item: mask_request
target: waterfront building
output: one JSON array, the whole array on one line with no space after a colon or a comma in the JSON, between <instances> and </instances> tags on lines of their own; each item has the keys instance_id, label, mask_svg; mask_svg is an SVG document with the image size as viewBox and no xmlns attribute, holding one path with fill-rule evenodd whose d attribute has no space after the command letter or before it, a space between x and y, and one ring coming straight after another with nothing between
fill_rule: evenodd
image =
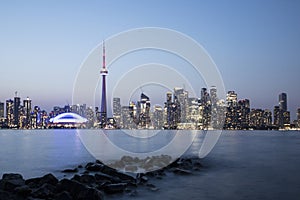
<instances>
[{"instance_id":1,"label":"waterfront building","mask_svg":"<svg viewBox=\"0 0 300 200\"><path fill-rule=\"evenodd\" d=\"M95 117L92 107L88 107L86 108L85 117L86 117L88 121L87 120L86 126L87 128L91 128L94 127Z\"/></svg>"},{"instance_id":2,"label":"waterfront building","mask_svg":"<svg viewBox=\"0 0 300 200\"><path fill-rule=\"evenodd\" d=\"M113 100L113 119L114 117L116 127L119 128L121 127L121 107L120 98L114 97Z\"/></svg>"},{"instance_id":3,"label":"waterfront building","mask_svg":"<svg viewBox=\"0 0 300 200\"><path fill-rule=\"evenodd\" d=\"M188 111L187 122L189 123L193 123L197 128L199 121L199 107L198 98L188 98Z\"/></svg>"},{"instance_id":4,"label":"waterfront building","mask_svg":"<svg viewBox=\"0 0 300 200\"><path fill-rule=\"evenodd\" d=\"M187 118L188 106L188 92L183 89L184 88L175 87L174 90L174 103L179 104L180 106L180 114L178 113L179 118L181 123L185 123ZM176 111L179 112L179 110Z\"/></svg>"},{"instance_id":5,"label":"waterfront building","mask_svg":"<svg viewBox=\"0 0 300 200\"><path fill-rule=\"evenodd\" d=\"M31 115L32 109L31 98L30 100L28 96L25 100L23 100L24 113L25 117L25 121L23 126L27 128L31 128Z\"/></svg>"},{"instance_id":6,"label":"waterfront building","mask_svg":"<svg viewBox=\"0 0 300 200\"><path fill-rule=\"evenodd\" d=\"M74 113L79 114L80 110L80 105L78 104L76 105L71 105L70 110L70 112ZM65 112L64 110L63 112Z\"/></svg>"},{"instance_id":7,"label":"waterfront building","mask_svg":"<svg viewBox=\"0 0 300 200\"><path fill-rule=\"evenodd\" d=\"M14 101L10 99L8 100L6 100L6 117L7 125L10 129L11 128L14 126Z\"/></svg>"},{"instance_id":8,"label":"waterfront building","mask_svg":"<svg viewBox=\"0 0 300 200\"><path fill-rule=\"evenodd\" d=\"M266 126L269 130L272 126L272 113L269 109L265 109L263 115L263 120L265 121L263 121L265 128Z\"/></svg>"},{"instance_id":9,"label":"waterfront building","mask_svg":"<svg viewBox=\"0 0 300 200\"><path fill-rule=\"evenodd\" d=\"M282 120L281 116L282 114L282 110L278 107L280 106L274 106L273 115L274 120L273 121L274 126L278 128L282 126L283 125L283 121L280 120Z\"/></svg>"},{"instance_id":10,"label":"waterfront building","mask_svg":"<svg viewBox=\"0 0 300 200\"><path fill-rule=\"evenodd\" d=\"M297 111L297 123L296 123L298 128L300 128L300 108L298 108Z\"/></svg>"},{"instance_id":11,"label":"waterfront building","mask_svg":"<svg viewBox=\"0 0 300 200\"><path fill-rule=\"evenodd\" d=\"M5 122L6 124L6 118L4 116L4 103L2 102L0 102L0 128L3 127L7 126L6 125Z\"/></svg>"},{"instance_id":12,"label":"waterfront building","mask_svg":"<svg viewBox=\"0 0 300 200\"><path fill-rule=\"evenodd\" d=\"M285 128L289 128L290 124L290 112L288 111L284 111L283 114L282 118L283 116L283 127Z\"/></svg>"},{"instance_id":13,"label":"waterfront building","mask_svg":"<svg viewBox=\"0 0 300 200\"><path fill-rule=\"evenodd\" d=\"M218 118L219 110L218 103L217 90L216 86L212 86L210 90L210 94L211 108L211 127L215 129L218 129L219 127Z\"/></svg>"},{"instance_id":14,"label":"waterfront building","mask_svg":"<svg viewBox=\"0 0 300 200\"><path fill-rule=\"evenodd\" d=\"M208 93L206 88L202 88L201 90L200 105L200 115L201 115L200 119L200 123L203 129L206 128L210 127L211 123L211 101L209 93Z\"/></svg>"},{"instance_id":15,"label":"waterfront building","mask_svg":"<svg viewBox=\"0 0 300 200\"><path fill-rule=\"evenodd\" d=\"M238 129L247 129L249 128L250 118L250 100L248 99L243 99L238 101L237 115L238 119L238 123L237 125Z\"/></svg>"},{"instance_id":16,"label":"waterfront building","mask_svg":"<svg viewBox=\"0 0 300 200\"><path fill-rule=\"evenodd\" d=\"M287 111L287 94L286 93L283 93L279 94L279 109L281 109L283 111Z\"/></svg>"},{"instance_id":17,"label":"waterfront building","mask_svg":"<svg viewBox=\"0 0 300 200\"><path fill-rule=\"evenodd\" d=\"M286 93L283 93L279 94L279 104L278 108L279 110L276 110L276 114L275 112L275 107L274 110L274 125L278 128L289 128L290 124L290 113L287 109L287 95ZM275 120L275 116L276 115L276 122ZM276 108L277 109L277 106Z\"/></svg>"},{"instance_id":18,"label":"waterfront building","mask_svg":"<svg viewBox=\"0 0 300 200\"><path fill-rule=\"evenodd\" d=\"M237 94L233 91L228 91L226 99L227 105L227 109L225 121L225 128L230 129L236 129L237 127L238 122L237 109Z\"/></svg>"},{"instance_id":19,"label":"waterfront building","mask_svg":"<svg viewBox=\"0 0 300 200\"><path fill-rule=\"evenodd\" d=\"M164 106L165 114L164 128L167 129L176 129L177 127L177 123L179 123L181 118L181 110L180 106L181 106L177 98L178 97L174 95L174 98L172 102L172 94L171 92L167 92L166 97L166 101Z\"/></svg>"},{"instance_id":20,"label":"waterfront building","mask_svg":"<svg viewBox=\"0 0 300 200\"><path fill-rule=\"evenodd\" d=\"M143 93L142 92L141 97L140 101L137 104L136 109L137 107L137 111L136 115L138 119L137 123L139 128L149 128L150 126L150 121L151 123L150 116L150 106L151 106L150 102L150 98L146 95Z\"/></svg>"},{"instance_id":21,"label":"waterfront building","mask_svg":"<svg viewBox=\"0 0 300 200\"><path fill-rule=\"evenodd\" d=\"M164 124L163 117L163 108L161 106L157 105L154 106L154 111L152 116L152 120L151 120L153 124L153 128L156 129L162 129Z\"/></svg>"},{"instance_id":22,"label":"waterfront building","mask_svg":"<svg viewBox=\"0 0 300 200\"><path fill-rule=\"evenodd\" d=\"M4 118L4 103L2 102L0 102L0 118Z\"/></svg>"},{"instance_id":23,"label":"waterfront building","mask_svg":"<svg viewBox=\"0 0 300 200\"><path fill-rule=\"evenodd\" d=\"M20 106L20 97L17 96L17 92L14 94L16 94L14 98L13 108L14 118L13 117L14 121L14 127L18 128L19 126L19 122Z\"/></svg>"},{"instance_id":24,"label":"waterfront building","mask_svg":"<svg viewBox=\"0 0 300 200\"><path fill-rule=\"evenodd\" d=\"M124 129L132 129L136 126L134 126L133 115L133 111L134 107L132 106L122 106L121 109L121 114L122 122L121 127Z\"/></svg>"}]
</instances>

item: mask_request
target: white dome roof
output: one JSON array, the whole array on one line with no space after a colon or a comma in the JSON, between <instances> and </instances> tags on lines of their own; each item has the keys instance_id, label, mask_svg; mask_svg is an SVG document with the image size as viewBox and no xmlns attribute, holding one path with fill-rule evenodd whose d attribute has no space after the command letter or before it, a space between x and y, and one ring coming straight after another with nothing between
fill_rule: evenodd
<instances>
[{"instance_id":1,"label":"white dome roof","mask_svg":"<svg viewBox=\"0 0 300 200\"><path fill-rule=\"evenodd\" d=\"M50 119L50 122L53 123L84 123L88 121L86 118L80 116L80 115L73 113L64 113L60 114L55 117Z\"/></svg>"}]
</instances>

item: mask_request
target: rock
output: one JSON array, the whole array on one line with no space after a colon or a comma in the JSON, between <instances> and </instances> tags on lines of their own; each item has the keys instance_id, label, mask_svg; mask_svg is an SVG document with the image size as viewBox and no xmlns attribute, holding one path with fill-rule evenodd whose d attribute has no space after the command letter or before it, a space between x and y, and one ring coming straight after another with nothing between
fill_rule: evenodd
<instances>
[{"instance_id":1,"label":"rock","mask_svg":"<svg viewBox=\"0 0 300 200\"><path fill-rule=\"evenodd\" d=\"M66 191L69 192L72 197L72 198L76 198L80 193L82 191L86 190L87 188L88 187L78 181L66 179L62 179L57 185L57 191L60 192Z\"/></svg>"},{"instance_id":2,"label":"rock","mask_svg":"<svg viewBox=\"0 0 300 200\"><path fill-rule=\"evenodd\" d=\"M146 176L142 176L140 179L141 182L144 183L148 182L148 177Z\"/></svg>"},{"instance_id":3,"label":"rock","mask_svg":"<svg viewBox=\"0 0 300 200\"><path fill-rule=\"evenodd\" d=\"M138 192L135 190L134 190L128 194L130 195L128 196L134 197L138 195Z\"/></svg>"},{"instance_id":4,"label":"rock","mask_svg":"<svg viewBox=\"0 0 300 200\"><path fill-rule=\"evenodd\" d=\"M101 171L103 173L108 175L112 177L122 179L120 180L128 182L132 181L135 182L135 180L136 182L135 175L131 175L128 173L122 173L117 171L117 170L110 167L104 165Z\"/></svg>"},{"instance_id":5,"label":"rock","mask_svg":"<svg viewBox=\"0 0 300 200\"><path fill-rule=\"evenodd\" d=\"M105 188L103 188L105 193L111 194L120 193L124 191L127 185L126 183L118 183L116 184L108 184L103 187Z\"/></svg>"},{"instance_id":6,"label":"rock","mask_svg":"<svg viewBox=\"0 0 300 200\"><path fill-rule=\"evenodd\" d=\"M78 194L77 200L100 200L104 199L103 193L100 191L96 189L92 188L87 188L86 190L80 191L79 196Z\"/></svg>"},{"instance_id":7,"label":"rock","mask_svg":"<svg viewBox=\"0 0 300 200\"><path fill-rule=\"evenodd\" d=\"M109 165L111 167L117 169L123 169L125 167L125 163L124 162L120 160L121 161L117 161Z\"/></svg>"},{"instance_id":8,"label":"rock","mask_svg":"<svg viewBox=\"0 0 300 200\"><path fill-rule=\"evenodd\" d=\"M138 167L133 165L134 166L130 165L129 166L125 166L125 171L130 172L136 172L138 169Z\"/></svg>"},{"instance_id":9,"label":"rock","mask_svg":"<svg viewBox=\"0 0 300 200\"><path fill-rule=\"evenodd\" d=\"M97 182L105 182L109 181L113 182L117 182L121 181L119 178L113 177L109 175L102 173L97 172L99 173L95 174L95 176L94 176Z\"/></svg>"},{"instance_id":10,"label":"rock","mask_svg":"<svg viewBox=\"0 0 300 200\"><path fill-rule=\"evenodd\" d=\"M25 180L25 184L29 186L31 188L35 188L39 187L40 183L41 177L37 177L39 178L33 178Z\"/></svg>"},{"instance_id":11,"label":"rock","mask_svg":"<svg viewBox=\"0 0 300 200\"><path fill-rule=\"evenodd\" d=\"M90 172L86 170L81 174L89 174Z\"/></svg>"},{"instance_id":12,"label":"rock","mask_svg":"<svg viewBox=\"0 0 300 200\"><path fill-rule=\"evenodd\" d=\"M3 174L2 179L0 182L0 189L7 191L12 191L17 187L25 185L25 181L22 176L23 175L18 174L14 174L13 173L9 174Z\"/></svg>"},{"instance_id":13,"label":"rock","mask_svg":"<svg viewBox=\"0 0 300 200\"><path fill-rule=\"evenodd\" d=\"M80 169L84 167L82 165L78 165L77 169L78 168Z\"/></svg>"},{"instance_id":14,"label":"rock","mask_svg":"<svg viewBox=\"0 0 300 200\"><path fill-rule=\"evenodd\" d=\"M58 179L52 174L50 173L45 175L41 178L40 183L40 184L49 183L47 184L56 185L58 183Z\"/></svg>"},{"instance_id":15,"label":"rock","mask_svg":"<svg viewBox=\"0 0 300 200\"><path fill-rule=\"evenodd\" d=\"M44 199L53 197L56 190L56 187L50 184L46 183L43 184L43 185L32 192L31 195L32 197Z\"/></svg>"},{"instance_id":16,"label":"rock","mask_svg":"<svg viewBox=\"0 0 300 200\"><path fill-rule=\"evenodd\" d=\"M93 163L89 163L85 166L86 170L95 172L99 172L103 170L104 165L103 164Z\"/></svg>"},{"instance_id":17,"label":"rock","mask_svg":"<svg viewBox=\"0 0 300 200\"><path fill-rule=\"evenodd\" d=\"M90 185L94 184L96 181L95 177L91 175L84 175L78 176L80 175L74 175L74 177L70 180L74 180L79 182L82 183Z\"/></svg>"},{"instance_id":18,"label":"rock","mask_svg":"<svg viewBox=\"0 0 300 200\"><path fill-rule=\"evenodd\" d=\"M54 199L57 200L72 200L72 197L68 192L64 191L60 193L56 195L55 195Z\"/></svg>"},{"instance_id":19,"label":"rock","mask_svg":"<svg viewBox=\"0 0 300 200\"><path fill-rule=\"evenodd\" d=\"M155 187L148 188L152 191L156 191L160 190L156 187Z\"/></svg>"},{"instance_id":20,"label":"rock","mask_svg":"<svg viewBox=\"0 0 300 200\"><path fill-rule=\"evenodd\" d=\"M66 173L74 173L78 172L78 169L76 168L72 169L65 169L61 172Z\"/></svg>"},{"instance_id":21,"label":"rock","mask_svg":"<svg viewBox=\"0 0 300 200\"><path fill-rule=\"evenodd\" d=\"M0 190L0 200L7 200L12 199L11 195L6 191L4 191Z\"/></svg>"},{"instance_id":22,"label":"rock","mask_svg":"<svg viewBox=\"0 0 300 200\"><path fill-rule=\"evenodd\" d=\"M21 196L25 197L29 195L32 191L29 187L30 186L24 185L17 187L14 189L14 193L15 193Z\"/></svg>"},{"instance_id":23,"label":"rock","mask_svg":"<svg viewBox=\"0 0 300 200\"><path fill-rule=\"evenodd\" d=\"M134 163L139 163L141 160L137 157L136 156L133 160Z\"/></svg>"},{"instance_id":24,"label":"rock","mask_svg":"<svg viewBox=\"0 0 300 200\"><path fill-rule=\"evenodd\" d=\"M80 175L76 174L70 179L73 180L80 182Z\"/></svg>"},{"instance_id":25,"label":"rock","mask_svg":"<svg viewBox=\"0 0 300 200\"><path fill-rule=\"evenodd\" d=\"M51 173L47 174L42 177L27 179L25 182L25 184L32 188L36 188L44 184L45 183L46 183L50 184L54 186L58 183L58 179L52 174Z\"/></svg>"},{"instance_id":26,"label":"rock","mask_svg":"<svg viewBox=\"0 0 300 200\"><path fill-rule=\"evenodd\" d=\"M97 159L95 163L104 165L104 163L102 161L98 160Z\"/></svg>"},{"instance_id":27,"label":"rock","mask_svg":"<svg viewBox=\"0 0 300 200\"><path fill-rule=\"evenodd\" d=\"M177 174L188 175L193 173L189 170L179 168L175 168L173 172Z\"/></svg>"},{"instance_id":28,"label":"rock","mask_svg":"<svg viewBox=\"0 0 300 200\"><path fill-rule=\"evenodd\" d=\"M121 159L122 162L126 164L131 164L135 161L134 160L131 156L123 156Z\"/></svg>"},{"instance_id":29,"label":"rock","mask_svg":"<svg viewBox=\"0 0 300 200\"><path fill-rule=\"evenodd\" d=\"M94 176L90 175L84 175L80 176L80 182L83 183L95 183L96 180Z\"/></svg>"},{"instance_id":30,"label":"rock","mask_svg":"<svg viewBox=\"0 0 300 200\"><path fill-rule=\"evenodd\" d=\"M159 189L154 185L150 183L149 182L146 186L150 189L148 190L154 191L158 191Z\"/></svg>"},{"instance_id":31,"label":"rock","mask_svg":"<svg viewBox=\"0 0 300 200\"><path fill-rule=\"evenodd\" d=\"M167 168L170 169L171 168L175 168L179 167L179 163L180 159L179 158L177 159L173 162L170 164L169 164Z\"/></svg>"}]
</instances>

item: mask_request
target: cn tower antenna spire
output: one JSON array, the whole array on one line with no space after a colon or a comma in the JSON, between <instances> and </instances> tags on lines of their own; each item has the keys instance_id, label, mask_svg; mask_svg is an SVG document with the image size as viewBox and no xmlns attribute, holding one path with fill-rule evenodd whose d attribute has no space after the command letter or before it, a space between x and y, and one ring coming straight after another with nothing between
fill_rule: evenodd
<instances>
[{"instance_id":1,"label":"cn tower antenna spire","mask_svg":"<svg viewBox=\"0 0 300 200\"><path fill-rule=\"evenodd\" d=\"M105 68L106 70L106 66L105 53L105 41L103 41L103 66L102 64L104 70Z\"/></svg>"}]
</instances>

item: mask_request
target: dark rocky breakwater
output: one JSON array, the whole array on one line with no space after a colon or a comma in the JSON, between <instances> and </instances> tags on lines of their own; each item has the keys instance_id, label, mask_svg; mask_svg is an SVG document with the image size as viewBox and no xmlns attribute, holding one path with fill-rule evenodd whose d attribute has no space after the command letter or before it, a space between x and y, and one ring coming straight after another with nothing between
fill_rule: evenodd
<instances>
[{"instance_id":1,"label":"dark rocky breakwater","mask_svg":"<svg viewBox=\"0 0 300 200\"><path fill-rule=\"evenodd\" d=\"M64 178L60 180L50 173L42 177L26 179L25 181L21 174L4 174L0 182L0 200L36 200L40 199L57 200L83 200L87 199L92 200L104 199L106 195L116 194L118 193L131 196L136 196L138 187L144 187L154 192L160 189L150 182L153 179L159 179L168 178L168 174L172 173L180 175L190 175L200 170L202 166L199 158L180 158L172 162L171 157L163 155L150 157L143 159L134 158L127 156L122 157L122 159L108 166L99 161L87 163L85 166L80 165L71 169L66 169L61 172L65 174L65 176L69 175L73 178ZM151 170L150 172L142 173L137 173L141 167L147 171Z\"/></svg>"}]
</instances>

